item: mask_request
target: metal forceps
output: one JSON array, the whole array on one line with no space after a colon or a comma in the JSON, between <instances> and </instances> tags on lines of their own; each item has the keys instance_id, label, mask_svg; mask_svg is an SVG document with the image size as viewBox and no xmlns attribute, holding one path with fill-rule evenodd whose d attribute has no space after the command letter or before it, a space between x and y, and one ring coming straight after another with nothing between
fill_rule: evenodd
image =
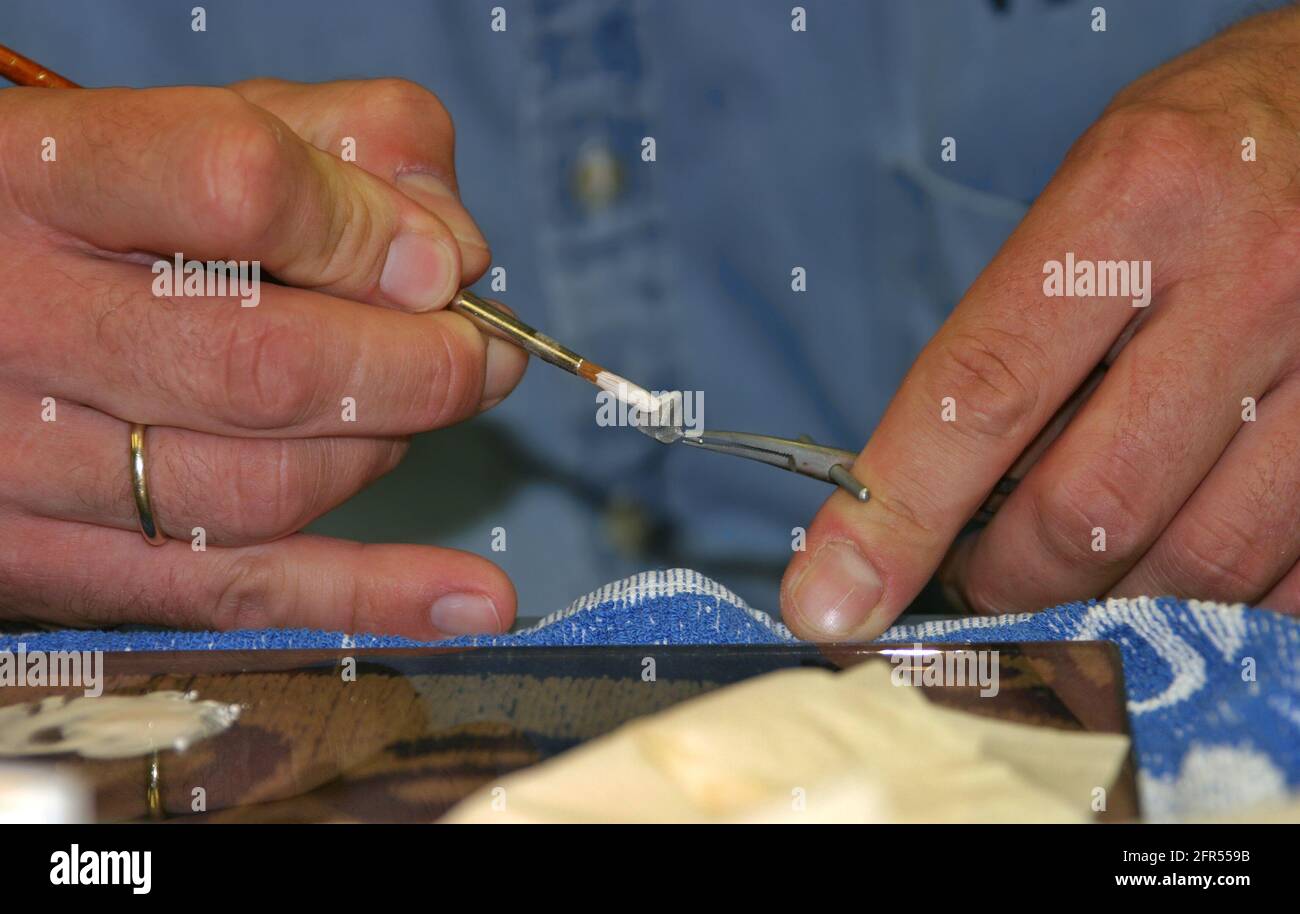
<instances>
[{"instance_id":1,"label":"metal forceps","mask_svg":"<svg viewBox=\"0 0 1300 914\"><path fill-rule=\"evenodd\" d=\"M692 446L754 460L837 485L862 502L869 501L870 494L866 486L852 476L850 469L857 455L852 452L818 445L805 435L796 440L757 434L727 431L703 431L698 434L683 434L678 440Z\"/></svg>"},{"instance_id":2,"label":"metal forceps","mask_svg":"<svg viewBox=\"0 0 1300 914\"><path fill-rule=\"evenodd\" d=\"M838 485L862 503L870 499L869 490L851 474L850 469L857 456L853 452L817 445L807 435L795 440L763 435L728 431L703 431L698 434L687 434L679 428L671 428L667 435L641 429L664 443L679 441L693 446L754 460ZM996 485L973 519L978 524L987 524L1021 479L1043 454L1104 379L1108 365L1104 362L1091 372Z\"/></svg>"},{"instance_id":3,"label":"metal forceps","mask_svg":"<svg viewBox=\"0 0 1300 914\"><path fill-rule=\"evenodd\" d=\"M703 431L698 434L687 434L679 428L655 431L642 428L643 432L665 443L680 441L692 446L751 459L837 485L862 502L870 500L869 490L849 472L858 454L815 444L808 436L792 439L730 431ZM1108 365L1104 362L1091 372L996 485L974 517L975 523L986 524L1015 489L1021 479L1042 455L1104 379Z\"/></svg>"}]
</instances>

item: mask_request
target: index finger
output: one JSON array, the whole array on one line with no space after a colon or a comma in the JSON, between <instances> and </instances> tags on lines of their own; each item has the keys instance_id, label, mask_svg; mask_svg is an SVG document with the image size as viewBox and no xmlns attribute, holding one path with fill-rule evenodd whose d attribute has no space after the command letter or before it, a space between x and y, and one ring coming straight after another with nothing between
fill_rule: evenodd
<instances>
[{"instance_id":1,"label":"index finger","mask_svg":"<svg viewBox=\"0 0 1300 914\"><path fill-rule=\"evenodd\" d=\"M1071 254L1077 263L1137 259L1139 250L1151 257L1152 220L1162 218L1163 209L1112 191L1134 185L1123 172L1134 159L1098 160L1086 139L1075 153L915 362L852 470L873 494L866 505L839 491L826 502L809 528L805 549L791 560L782 583L783 618L798 635L819 640L866 640L880 635L926 584L951 544L1003 474L1100 360L1136 313L1131 296L1065 297L1047 294L1045 271ZM1150 180L1137 193L1160 194L1170 189Z\"/></svg>"},{"instance_id":2,"label":"index finger","mask_svg":"<svg viewBox=\"0 0 1300 914\"><path fill-rule=\"evenodd\" d=\"M214 88L167 88L138 90L97 89L54 92L31 89L6 90L3 108L9 130L0 139L6 184L20 210L37 222L106 250L127 253L183 254L186 260L249 261L286 283L360 301L387 304L415 312L444 307L461 284L463 267L458 241L442 219L381 179L308 145L279 119L230 90ZM62 144L52 162L44 163L21 151L37 147L45 133Z\"/></svg>"}]
</instances>

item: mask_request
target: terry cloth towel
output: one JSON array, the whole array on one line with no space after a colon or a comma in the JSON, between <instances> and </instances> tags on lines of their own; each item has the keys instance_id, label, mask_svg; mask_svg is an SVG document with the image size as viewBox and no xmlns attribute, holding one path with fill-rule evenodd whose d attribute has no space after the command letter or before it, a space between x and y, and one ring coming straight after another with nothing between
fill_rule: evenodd
<instances>
[{"instance_id":1,"label":"terry cloth towel","mask_svg":"<svg viewBox=\"0 0 1300 914\"><path fill-rule=\"evenodd\" d=\"M970 618L894 626L880 640L895 642L1006 642L1112 640L1122 656L1144 817L1156 819L1235 812L1257 804L1279 802L1300 787L1300 621L1244 606L1166 599L1138 598L1062 605L1040 613ZM692 571L678 569L643 573L592 592L526 630L494 637L461 637L438 644L452 646L487 646L653 644L773 644L796 640L788 629L717 583ZM0 637L0 650L15 650L21 641L30 650L122 650L283 649L420 646L419 642L393 636L351 635L311 630L212 632L133 631L103 632L66 630Z\"/></svg>"}]
</instances>

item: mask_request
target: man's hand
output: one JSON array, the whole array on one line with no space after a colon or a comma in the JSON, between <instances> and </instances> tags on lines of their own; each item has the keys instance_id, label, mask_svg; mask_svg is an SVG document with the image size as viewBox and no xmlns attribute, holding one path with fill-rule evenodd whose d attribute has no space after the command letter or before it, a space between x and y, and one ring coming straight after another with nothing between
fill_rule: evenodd
<instances>
[{"instance_id":1,"label":"man's hand","mask_svg":"<svg viewBox=\"0 0 1300 914\"><path fill-rule=\"evenodd\" d=\"M986 613L1035 610L1069 600L1150 593L1255 603L1285 611L1300 611L1300 117L1300 13L1292 10L1253 19L1148 75L1121 93L1076 145L1030 212L919 357L853 468L874 494L865 506L837 492L819 512L783 583L783 606L790 627L806 638L854 640L879 636L918 593L990 490L1095 365L1111 357L1107 377L980 534L961 543L952 557L951 582L971 608ZM1110 295L1048 296L1045 269L1071 254L1075 262L1150 261L1153 297L1149 308L1134 308L1132 287Z\"/></svg>"},{"instance_id":2,"label":"man's hand","mask_svg":"<svg viewBox=\"0 0 1300 914\"><path fill-rule=\"evenodd\" d=\"M385 80L308 86L258 80L227 89L85 90L11 89L0 93L0 273L0 421L8 443L0 469L0 616L82 626L134 622L221 628L297 625L434 638L449 634L501 631L514 620L514 589L499 568L476 556L430 547L359 544L293 533L396 465L406 450L405 436L467 418L503 399L523 374L525 354L442 308L460 286L480 276L490 262L487 245L456 194L451 121L436 98L413 84ZM155 295L153 263L179 254L187 260L254 261L284 285L262 284L256 307L244 307L239 296ZM172 541L153 549L139 535L129 482L127 439L130 422L148 423L147 464L154 511ZM200 527L207 549L191 548Z\"/></svg>"}]
</instances>

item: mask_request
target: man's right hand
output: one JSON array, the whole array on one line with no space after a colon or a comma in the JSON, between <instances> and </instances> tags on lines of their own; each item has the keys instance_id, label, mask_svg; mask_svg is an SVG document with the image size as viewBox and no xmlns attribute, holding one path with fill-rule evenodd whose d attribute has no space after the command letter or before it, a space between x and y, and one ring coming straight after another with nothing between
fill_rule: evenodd
<instances>
[{"instance_id":1,"label":"man's right hand","mask_svg":"<svg viewBox=\"0 0 1300 914\"><path fill-rule=\"evenodd\" d=\"M0 420L8 445L0 466L0 617L75 626L140 622L195 628L287 626L397 633L423 639L505 629L515 617L515 594L503 572L483 558L435 547L357 544L296 532L394 466L406 450L406 436L466 419L501 400L520 380L527 356L502 340L486 338L464 317L442 310L457 289L482 275L490 260L487 245L456 194L451 121L435 97L411 83L381 80L311 86L261 80L223 88L104 90L9 89L0 95ZM255 308L236 296L155 296L153 263L177 255L196 261L254 261L284 285L262 284ZM174 540L151 548L136 529L127 450L130 423L147 423L148 480L158 523ZM356 163L339 158L352 139ZM207 549L192 548L200 527Z\"/></svg>"}]
</instances>

